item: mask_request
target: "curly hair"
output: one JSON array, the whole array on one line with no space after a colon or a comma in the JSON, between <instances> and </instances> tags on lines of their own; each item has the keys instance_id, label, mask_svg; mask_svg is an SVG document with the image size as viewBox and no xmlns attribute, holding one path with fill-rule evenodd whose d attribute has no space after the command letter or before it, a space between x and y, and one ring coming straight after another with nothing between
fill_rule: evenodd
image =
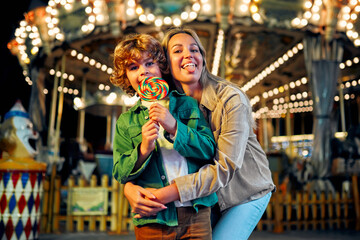
<instances>
[{"instance_id":1,"label":"curly hair","mask_svg":"<svg viewBox=\"0 0 360 240\"><path fill-rule=\"evenodd\" d=\"M115 85L120 87L126 93L131 96L135 95L136 91L132 86L126 74L126 68L132 63L141 59L143 54L147 54L149 58L151 58L158 64L162 74L167 74L169 72L165 54L161 45L159 41L155 38L147 34L131 34L126 36L120 43L118 43L114 51L113 58L114 71L110 79L111 83Z\"/></svg>"}]
</instances>

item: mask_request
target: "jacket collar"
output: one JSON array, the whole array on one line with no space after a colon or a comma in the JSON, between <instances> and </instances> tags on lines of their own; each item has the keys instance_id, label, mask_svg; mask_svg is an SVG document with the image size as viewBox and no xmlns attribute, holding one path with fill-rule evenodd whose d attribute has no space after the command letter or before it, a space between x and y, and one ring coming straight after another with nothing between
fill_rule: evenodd
<instances>
[{"instance_id":1,"label":"jacket collar","mask_svg":"<svg viewBox=\"0 0 360 240\"><path fill-rule=\"evenodd\" d=\"M216 96L213 91L210 90L210 87L204 87L202 91L202 95L200 103L202 105L206 108L212 112L213 112L217 104L217 100Z\"/></svg>"},{"instance_id":2,"label":"jacket collar","mask_svg":"<svg viewBox=\"0 0 360 240\"><path fill-rule=\"evenodd\" d=\"M131 111L135 111L143 109L146 109L146 107L141 104L141 99L139 99L136 104L132 107L130 109Z\"/></svg>"}]
</instances>

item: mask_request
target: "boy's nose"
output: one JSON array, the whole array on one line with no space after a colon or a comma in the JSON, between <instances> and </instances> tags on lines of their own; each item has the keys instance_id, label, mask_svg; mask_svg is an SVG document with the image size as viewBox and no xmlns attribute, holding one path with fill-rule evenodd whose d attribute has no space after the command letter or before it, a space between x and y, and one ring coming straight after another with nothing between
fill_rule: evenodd
<instances>
[{"instance_id":1,"label":"boy's nose","mask_svg":"<svg viewBox=\"0 0 360 240\"><path fill-rule=\"evenodd\" d=\"M141 75L145 75L149 73L149 70L145 67L141 67Z\"/></svg>"}]
</instances>

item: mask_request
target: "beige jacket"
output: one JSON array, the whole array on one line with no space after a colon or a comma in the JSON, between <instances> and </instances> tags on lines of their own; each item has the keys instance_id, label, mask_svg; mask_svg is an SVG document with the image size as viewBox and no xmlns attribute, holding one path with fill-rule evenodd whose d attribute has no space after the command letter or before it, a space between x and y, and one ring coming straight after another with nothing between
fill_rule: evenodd
<instances>
[{"instance_id":1,"label":"beige jacket","mask_svg":"<svg viewBox=\"0 0 360 240\"><path fill-rule=\"evenodd\" d=\"M180 201L183 202L206 196L217 191L221 212L233 206L259 198L274 190L275 186L272 180L271 173L266 155L260 145L252 128L248 113L251 109L244 93L232 86L223 84L219 84L217 88L217 98L208 90L204 89L201 100L200 107L209 121L217 144L216 155L214 159L215 163L213 166L209 164L202 167L198 172L184 176L175 179L180 195Z\"/></svg>"}]
</instances>

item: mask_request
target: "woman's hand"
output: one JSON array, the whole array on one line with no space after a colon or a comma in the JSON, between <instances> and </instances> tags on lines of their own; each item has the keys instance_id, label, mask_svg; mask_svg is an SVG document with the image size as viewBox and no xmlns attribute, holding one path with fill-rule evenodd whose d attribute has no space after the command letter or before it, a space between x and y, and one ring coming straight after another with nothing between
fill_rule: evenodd
<instances>
[{"instance_id":1,"label":"woman's hand","mask_svg":"<svg viewBox=\"0 0 360 240\"><path fill-rule=\"evenodd\" d=\"M175 135L177 126L177 122L176 120L171 114L167 108L158 103L155 103L150 106L149 113L149 115L150 119L154 121L159 123L167 132L173 135Z\"/></svg>"},{"instance_id":2,"label":"woman's hand","mask_svg":"<svg viewBox=\"0 0 360 240\"><path fill-rule=\"evenodd\" d=\"M124 189L124 193L131 206L132 210L133 213L137 213L138 214L134 217L136 218L140 218L143 216L147 216L156 215L158 212L167 208L164 204L160 203L157 199L150 191L132 183L133 182L128 182L127 184L126 182Z\"/></svg>"}]
</instances>

